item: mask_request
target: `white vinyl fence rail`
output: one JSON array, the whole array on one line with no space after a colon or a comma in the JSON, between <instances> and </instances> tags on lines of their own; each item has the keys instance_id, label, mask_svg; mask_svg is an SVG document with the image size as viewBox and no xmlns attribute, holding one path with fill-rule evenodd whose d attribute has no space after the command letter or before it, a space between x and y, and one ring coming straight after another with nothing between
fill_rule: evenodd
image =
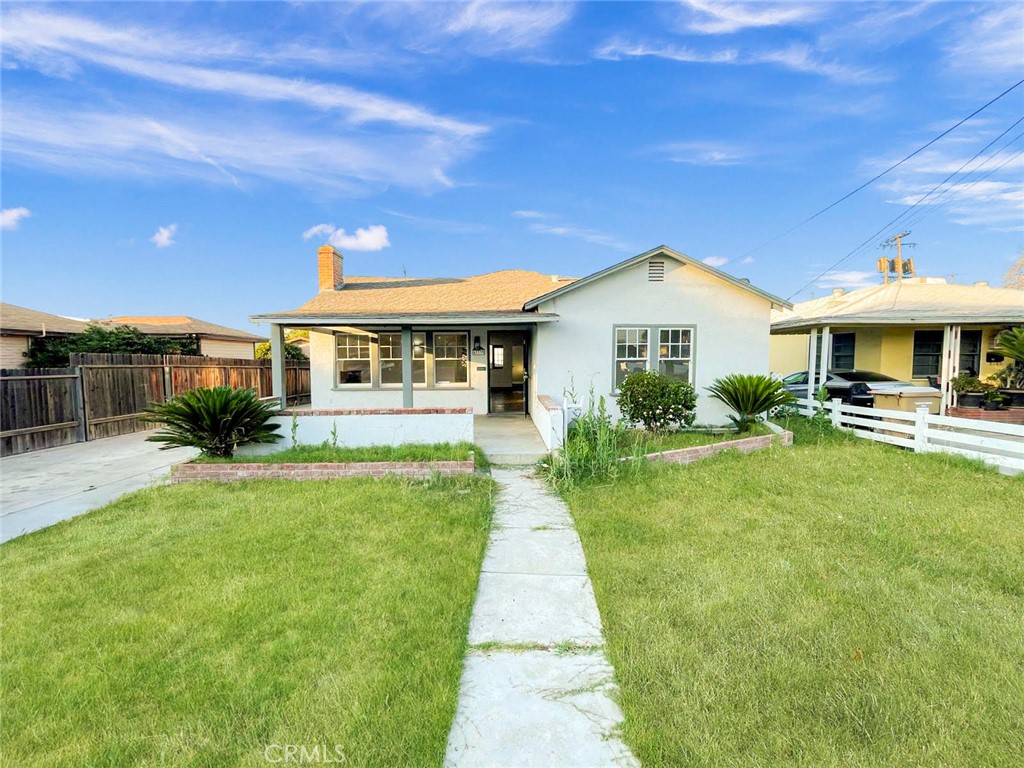
<instances>
[{"instance_id":1,"label":"white vinyl fence rail","mask_svg":"<svg viewBox=\"0 0 1024 768\"><path fill-rule=\"evenodd\" d=\"M801 400L796 404L800 413L809 417L822 408L829 413L833 426L850 429L859 437L902 447L917 452L940 452L961 455L994 465L1007 474L1024 473L1024 426L928 414L928 404L918 404L916 413L855 406L842 403L839 398L823 405L815 400Z\"/></svg>"}]
</instances>

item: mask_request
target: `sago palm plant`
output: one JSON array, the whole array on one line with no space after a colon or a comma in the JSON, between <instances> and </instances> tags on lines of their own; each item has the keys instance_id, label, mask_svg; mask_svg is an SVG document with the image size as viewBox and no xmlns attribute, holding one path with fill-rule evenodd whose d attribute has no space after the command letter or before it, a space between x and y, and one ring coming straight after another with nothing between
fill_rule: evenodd
<instances>
[{"instance_id":1,"label":"sago palm plant","mask_svg":"<svg viewBox=\"0 0 1024 768\"><path fill-rule=\"evenodd\" d=\"M145 410L145 421L164 425L164 429L146 439L163 444L162 449L184 446L198 447L205 455L217 457L231 457L237 446L250 443L271 443L282 438L276 432L281 425L268 423L269 418L276 413L276 405L260 400L254 390L221 386L190 390L161 403L155 403Z\"/></svg>"},{"instance_id":2,"label":"sago palm plant","mask_svg":"<svg viewBox=\"0 0 1024 768\"><path fill-rule=\"evenodd\" d=\"M707 388L714 398L724 403L738 415L729 417L739 432L747 432L758 420L760 415L774 407L790 403L795 400L792 394L785 390L781 382L765 375L747 374L733 374L716 380Z\"/></svg>"}]
</instances>

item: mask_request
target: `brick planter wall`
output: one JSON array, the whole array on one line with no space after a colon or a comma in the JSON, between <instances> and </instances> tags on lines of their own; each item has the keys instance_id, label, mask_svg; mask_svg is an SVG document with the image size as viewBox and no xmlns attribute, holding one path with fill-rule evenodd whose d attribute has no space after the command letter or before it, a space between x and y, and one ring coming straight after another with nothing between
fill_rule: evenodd
<instances>
[{"instance_id":1,"label":"brick planter wall","mask_svg":"<svg viewBox=\"0 0 1024 768\"><path fill-rule=\"evenodd\" d=\"M947 409L947 416L1002 423L1024 425L1024 408L1012 408L1005 410L988 411L982 408L968 407L951 407Z\"/></svg>"},{"instance_id":2,"label":"brick planter wall","mask_svg":"<svg viewBox=\"0 0 1024 768\"><path fill-rule=\"evenodd\" d=\"M743 438L706 445L672 450L662 452L647 454L646 459L653 461L662 461L681 464L688 464L720 453L727 450L737 450L743 453L748 453L771 447L777 436L783 446L793 445L793 434L787 430L778 435L766 435Z\"/></svg>"},{"instance_id":3,"label":"brick planter wall","mask_svg":"<svg viewBox=\"0 0 1024 768\"><path fill-rule=\"evenodd\" d=\"M322 480L355 477L372 477L397 476L418 479L428 479L434 474L442 476L470 475L475 472L475 463L473 459L462 461L398 462L306 463L185 463L173 466L171 480L175 483L198 481L212 481L229 482L256 479Z\"/></svg>"}]
</instances>

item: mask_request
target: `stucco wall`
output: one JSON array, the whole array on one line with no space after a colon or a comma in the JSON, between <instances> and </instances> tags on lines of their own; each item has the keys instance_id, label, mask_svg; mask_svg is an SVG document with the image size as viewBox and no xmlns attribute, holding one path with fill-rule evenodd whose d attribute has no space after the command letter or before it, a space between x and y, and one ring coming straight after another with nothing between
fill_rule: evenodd
<instances>
[{"instance_id":1,"label":"stucco wall","mask_svg":"<svg viewBox=\"0 0 1024 768\"><path fill-rule=\"evenodd\" d=\"M665 282L649 282L646 262L619 272L544 303L539 311L558 313L559 322L538 326L534 348L535 363L534 392L551 396L559 404L565 391L574 388L578 401L586 403L591 386L596 397L604 396L613 415L619 415L613 394L614 327L625 325L650 326L693 326L693 376L698 395L697 421L717 425L727 422L728 408L710 397L705 388L717 378L733 373L769 373L770 302L692 267L686 267L666 257Z\"/></svg>"},{"instance_id":2,"label":"stucco wall","mask_svg":"<svg viewBox=\"0 0 1024 768\"><path fill-rule=\"evenodd\" d=\"M201 354L212 357L243 359L255 359L254 346L251 342L203 338L200 342L200 348Z\"/></svg>"},{"instance_id":3,"label":"stucco wall","mask_svg":"<svg viewBox=\"0 0 1024 768\"><path fill-rule=\"evenodd\" d=\"M807 335L774 335L770 337L769 352L769 366L772 373L780 376L785 376L795 372L806 369L807 361L807 346L809 338Z\"/></svg>"}]
</instances>

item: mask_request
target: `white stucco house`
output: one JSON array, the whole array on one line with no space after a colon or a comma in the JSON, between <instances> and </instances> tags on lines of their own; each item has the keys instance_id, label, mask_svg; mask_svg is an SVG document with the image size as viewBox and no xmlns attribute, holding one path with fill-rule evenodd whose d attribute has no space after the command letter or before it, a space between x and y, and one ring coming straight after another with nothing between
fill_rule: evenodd
<instances>
[{"instance_id":1,"label":"white stucco house","mask_svg":"<svg viewBox=\"0 0 1024 768\"><path fill-rule=\"evenodd\" d=\"M618 385L631 370L654 369L691 382L699 392L697 421L716 424L727 422L727 410L703 389L718 377L737 372L768 373L771 310L792 305L748 283L663 245L580 279L520 270L506 270L459 278L372 277L344 275L342 255L330 245L318 249L319 293L297 309L252 316L254 321L269 323L277 393L282 392L284 330L300 328L310 330L311 406L296 414L311 431L307 441L323 439L330 427L324 419L313 429L317 417L374 419L364 441L407 442L437 439L471 439L473 419L516 412L531 418L548 449L561 444L566 399L585 405L590 394L604 397L615 416Z\"/></svg>"}]
</instances>

